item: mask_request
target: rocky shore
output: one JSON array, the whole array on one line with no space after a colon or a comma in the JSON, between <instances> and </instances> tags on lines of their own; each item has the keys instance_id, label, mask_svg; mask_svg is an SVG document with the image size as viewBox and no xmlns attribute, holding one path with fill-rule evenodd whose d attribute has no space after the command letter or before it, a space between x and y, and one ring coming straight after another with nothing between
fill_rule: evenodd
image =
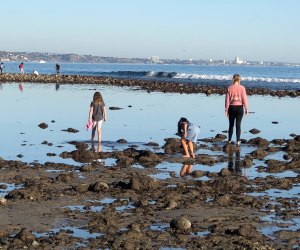
<instances>
[{"instance_id":1,"label":"rocky shore","mask_svg":"<svg viewBox=\"0 0 300 250\"><path fill-rule=\"evenodd\" d=\"M17 74L4 74L0 76L0 83L11 83L16 82L21 83L25 82L34 83L45 83L68 84L98 84L110 86L130 87L143 90L150 92L156 91L166 93L185 93L189 94L196 93L203 93L207 95L216 94L222 95L226 93L226 87L199 84L199 85L183 83L173 82L159 81L135 79L125 79L108 77L96 76L67 75L43 75L23 74L25 75ZM278 91L262 88L247 88L247 95L267 95L277 97L300 97L300 90L295 90L291 91L287 90L276 90Z\"/></svg>"},{"instance_id":2,"label":"rocky shore","mask_svg":"<svg viewBox=\"0 0 300 250\"><path fill-rule=\"evenodd\" d=\"M238 157L239 148L235 145L225 143L226 135L216 135L215 137L202 139L198 147L200 152L195 159L185 159L181 157L180 140L175 138L166 138L164 146L150 141L147 145L150 149L140 150L130 146L123 150L115 150L111 152L96 152L83 142L69 142L76 147L73 151L61 153L60 158L70 158L83 164L78 166L53 163L26 163L15 161L0 160L0 191L7 194L1 199L0 212L0 249L75 249L158 249L163 248L210 249L294 249L299 246L300 229L290 230L294 225L292 219L299 218L299 195L275 198L267 194L268 190L292 190L299 184L300 178L300 136L293 135L290 139L275 139L271 141L258 137L243 142L242 147L252 147L253 151L242 158ZM158 179L151 177L160 171L155 167L162 162L169 164L182 164L181 174L170 172L168 178ZM242 174L241 168L249 168L258 161L258 170L263 176L251 179ZM194 163L212 168L228 162L228 167L221 168L220 172L192 170ZM288 170L299 174L294 177L275 177L269 174L279 174ZM270 238L262 233L264 228L279 228ZM279 152L283 154L282 160L271 159L273 154ZM105 164L107 159L114 159L115 163L111 166ZM200 154L203 149L213 154ZM118 142L126 145L125 139ZM235 154L235 165L231 162Z\"/></svg>"}]
</instances>

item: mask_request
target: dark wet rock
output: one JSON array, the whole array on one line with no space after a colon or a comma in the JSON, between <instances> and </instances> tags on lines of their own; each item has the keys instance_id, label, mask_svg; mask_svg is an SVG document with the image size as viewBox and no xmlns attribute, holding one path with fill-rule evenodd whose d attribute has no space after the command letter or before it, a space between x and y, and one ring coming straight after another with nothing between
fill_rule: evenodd
<instances>
[{"instance_id":1,"label":"dark wet rock","mask_svg":"<svg viewBox=\"0 0 300 250\"><path fill-rule=\"evenodd\" d=\"M3 190L7 189L8 186L4 184L0 184L0 189L5 189Z\"/></svg>"},{"instance_id":2,"label":"dark wet rock","mask_svg":"<svg viewBox=\"0 0 300 250\"><path fill-rule=\"evenodd\" d=\"M252 134L257 134L261 132L260 130L254 128L248 131Z\"/></svg>"},{"instance_id":3,"label":"dark wet rock","mask_svg":"<svg viewBox=\"0 0 300 250\"><path fill-rule=\"evenodd\" d=\"M63 152L60 156L63 157L61 158L71 156L71 158L77 162L85 163L89 163L96 159L97 159L98 155L90 150L86 150L87 146L87 145L82 143L76 145L77 150L75 150L69 153L67 152L68 153Z\"/></svg>"},{"instance_id":4,"label":"dark wet rock","mask_svg":"<svg viewBox=\"0 0 300 250\"><path fill-rule=\"evenodd\" d=\"M88 164L90 165L85 165L80 168L79 171L82 172L92 172L96 170L96 166L92 164Z\"/></svg>"},{"instance_id":5,"label":"dark wet rock","mask_svg":"<svg viewBox=\"0 0 300 250\"><path fill-rule=\"evenodd\" d=\"M274 159L265 161L266 166L267 164L266 171L271 173L282 172L284 169L285 171L285 162L277 160L272 160Z\"/></svg>"},{"instance_id":6,"label":"dark wet rock","mask_svg":"<svg viewBox=\"0 0 300 250\"><path fill-rule=\"evenodd\" d=\"M221 177L211 182L211 186L215 189L216 189L222 192L235 192L239 191L244 190L244 186L242 182L241 184L241 181L234 177L226 177L228 178Z\"/></svg>"},{"instance_id":7,"label":"dark wet rock","mask_svg":"<svg viewBox=\"0 0 300 250\"><path fill-rule=\"evenodd\" d=\"M298 135L294 137L294 140L298 142L300 142L300 135Z\"/></svg>"},{"instance_id":8,"label":"dark wet rock","mask_svg":"<svg viewBox=\"0 0 300 250\"><path fill-rule=\"evenodd\" d=\"M167 209L171 210L176 208L178 205L176 201L174 200L170 200L167 205L166 209Z\"/></svg>"},{"instance_id":9,"label":"dark wet rock","mask_svg":"<svg viewBox=\"0 0 300 250\"><path fill-rule=\"evenodd\" d=\"M47 156L52 157L56 156L56 154L54 153L47 153Z\"/></svg>"},{"instance_id":10,"label":"dark wet rock","mask_svg":"<svg viewBox=\"0 0 300 250\"><path fill-rule=\"evenodd\" d=\"M88 189L89 189L89 191L95 192L100 193L98 192L108 191L109 189L109 188L108 184L102 181L98 181L95 183L90 185Z\"/></svg>"},{"instance_id":11,"label":"dark wet rock","mask_svg":"<svg viewBox=\"0 0 300 250\"><path fill-rule=\"evenodd\" d=\"M51 123L55 123L55 120L51 120Z\"/></svg>"},{"instance_id":12,"label":"dark wet rock","mask_svg":"<svg viewBox=\"0 0 300 250\"><path fill-rule=\"evenodd\" d=\"M192 170L191 176L194 178L198 178L202 177L206 175L206 171L198 170L194 170L193 172Z\"/></svg>"},{"instance_id":13,"label":"dark wet rock","mask_svg":"<svg viewBox=\"0 0 300 250\"><path fill-rule=\"evenodd\" d=\"M111 110L119 110L123 109L123 108L111 106L111 107L108 108Z\"/></svg>"},{"instance_id":14,"label":"dark wet rock","mask_svg":"<svg viewBox=\"0 0 300 250\"><path fill-rule=\"evenodd\" d=\"M196 159L195 159L197 164L201 164L205 165L212 166L216 163L216 161L212 156L206 155L196 155ZM193 160L191 157L190 160Z\"/></svg>"},{"instance_id":15,"label":"dark wet rock","mask_svg":"<svg viewBox=\"0 0 300 250\"><path fill-rule=\"evenodd\" d=\"M178 175L177 174L175 171L171 171L170 174L171 177L174 178Z\"/></svg>"},{"instance_id":16,"label":"dark wet rock","mask_svg":"<svg viewBox=\"0 0 300 250\"><path fill-rule=\"evenodd\" d=\"M265 150L268 152L272 153L281 151L281 148L279 147L269 147Z\"/></svg>"},{"instance_id":17,"label":"dark wet rock","mask_svg":"<svg viewBox=\"0 0 300 250\"><path fill-rule=\"evenodd\" d=\"M129 108L132 108L132 105L128 105Z\"/></svg>"},{"instance_id":18,"label":"dark wet rock","mask_svg":"<svg viewBox=\"0 0 300 250\"><path fill-rule=\"evenodd\" d=\"M283 145L286 141L283 139L274 139L270 142L276 145Z\"/></svg>"},{"instance_id":19,"label":"dark wet rock","mask_svg":"<svg viewBox=\"0 0 300 250\"><path fill-rule=\"evenodd\" d=\"M129 166L133 164L134 164L135 160L135 159L125 155L121 155L116 157L117 159L116 164L117 162L117 165L125 166Z\"/></svg>"},{"instance_id":20,"label":"dark wet rock","mask_svg":"<svg viewBox=\"0 0 300 250\"><path fill-rule=\"evenodd\" d=\"M128 188L134 190L135 192L150 191L159 187L159 184L156 179L154 179L144 174L140 174L134 173L130 180L129 185L128 183Z\"/></svg>"},{"instance_id":21,"label":"dark wet rock","mask_svg":"<svg viewBox=\"0 0 300 250\"><path fill-rule=\"evenodd\" d=\"M117 143L119 143L123 144L127 143L127 140L123 139L119 139L118 141L117 139Z\"/></svg>"},{"instance_id":22,"label":"dark wet rock","mask_svg":"<svg viewBox=\"0 0 300 250\"><path fill-rule=\"evenodd\" d=\"M290 135L291 137L295 137L298 136L294 133L291 133Z\"/></svg>"},{"instance_id":23,"label":"dark wet rock","mask_svg":"<svg viewBox=\"0 0 300 250\"><path fill-rule=\"evenodd\" d=\"M231 173L228 168L224 168L219 172L219 176L226 177L226 176L230 176L231 174Z\"/></svg>"},{"instance_id":24,"label":"dark wet rock","mask_svg":"<svg viewBox=\"0 0 300 250\"><path fill-rule=\"evenodd\" d=\"M256 145L261 147L265 147L269 146L270 142L267 140L260 137L255 137L257 138L253 138L251 139L246 143Z\"/></svg>"},{"instance_id":25,"label":"dark wet rock","mask_svg":"<svg viewBox=\"0 0 300 250\"><path fill-rule=\"evenodd\" d=\"M66 183L71 183L75 177L75 174L72 172L68 173L63 173L59 174L56 178L56 181L58 181Z\"/></svg>"},{"instance_id":26,"label":"dark wet rock","mask_svg":"<svg viewBox=\"0 0 300 250\"><path fill-rule=\"evenodd\" d=\"M33 245L32 244L35 240L35 236L29 231L25 228L22 228L20 232L15 235L16 240L17 239L20 239L25 245L29 246Z\"/></svg>"},{"instance_id":27,"label":"dark wet rock","mask_svg":"<svg viewBox=\"0 0 300 250\"><path fill-rule=\"evenodd\" d=\"M253 157L260 159L262 159L268 155L269 153L261 148L258 148L258 149L250 153Z\"/></svg>"},{"instance_id":28,"label":"dark wet rock","mask_svg":"<svg viewBox=\"0 0 300 250\"><path fill-rule=\"evenodd\" d=\"M272 121L272 124L278 124L280 122L276 121Z\"/></svg>"},{"instance_id":29,"label":"dark wet rock","mask_svg":"<svg viewBox=\"0 0 300 250\"><path fill-rule=\"evenodd\" d=\"M288 190L292 188L293 186L293 182L289 179L285 178L283 179L279 179L278 182L278 186L276 186L280 189L283 189Z\"/></svg>"},{"instance_id":30,"label":"dark wet rock","mask_svg":"<svg viewBox=\"0 0 300 250\"><path fill-rule=\"evenodd\" d=\"M259 237L259 233L257 231L256 227L252 226L254 225L248 224L244 224L246 225L241 225L238 229L238 234L245 237L250 238L255 238Z\"/></svg>"},{"instance_id":31,"label":"dark wet rock","mask_svg":"<svg viewBox=\"0 0 300 250\"><path fill-rule=\"evenodd\" d=\"M228 138L227 137L227 136L223 134L218 134L215 136L215 140L213 141L222 141Z\"/></svg>"},{"instance_id":32,"label":"dark wet rock","mask_svg":"<svg viewBox=\"0 0 300 250\"><path fill-rule=\"evenodd\" d=\"M77 133L80 131L73 128L67 128L69 129L64 129L61 131L72 133Z\"/></svg>"},{"instance_id":33,"label":"dark wet rock","mask_svg":"<svg viewBox=\"0 0 300 250\"><path fill-rule=\"evenodd\" d=\"M48 144L48 141L44 140L46 141L44 141L40 144L44 144L44 145Z\"/></svg>"},{"instance_id":34,"label":"dark wet rock","mask_svg":"<svg viewBox=\"0 0 300 250\"><path fill-rule=\"evenodd\" d=\"M220 204L225 205L229 204L229 203L231 199L229 195L225 194L226 195L221 195L217 196L215 200L216 200L216 202Z\"/></svg>"},{"instance_id":35,"label":"dark wet rock","mask_svg":"<svg viewBox=\"0 0 300 250\"><path fill-rule=\"evenodd\" d=\"M145 144L146 146L157 147L159 146L159 144L155 142L147 142L149 143Z\"/></svg>"},{"instance_id":36,"label":"dark wet rock","mask_svg":"<svg viewBox=\"0 0 300 250\"><path fill-rule=\"evenodd\" d=\"M164 139L166 143L163 146L163 150L164 148L165 153L169 154L181 152L181 144L180 139L176 138L168 138Z\"/></svg>"},{"instance_id":37,"label":"dark wet rock","mask_svg":"<svg viewBox=\"0 0 300 250\"><path fill-rule=\"evenodd\" d=\"M191 223L188 219L184 217L180 217L180 218L172 220L170 223L170 227L173 229L181 231L186 231L190 229L191 229L192 224Z\"/></svg>"},{"instance_id":38,"label":"dark wet rock","mask_svg":"<svg viewBox=\"0 0 300 250\"><path fill-rule=\"evenodd\" d=\"M73 187L73 188L76 192L83 193L87 192L89 189L89 185L84 183L83 184L79 184L79 185Z\"/></svg>"},{"instance_id":39,"label":"dark wet rock","mask_svg":"<svg viewBox=\"0 0 300 250\"><path fill-rule=\"evenodd\" d=\"M38 126L43 129L44 129L48 128L48 124L47 124L43 122L44 123L40 123Z\"/></svg>"},{"instance_id":40,"label":"dark wet rock","mask_svg":"<svg viewBox=\"0 0 300 250\"><path fill-rule=\"evenodd\" d=\"M156 166L161 160L159 156L155 153L149 150L141 150L137 156L135 158L138 162L144 166L153 167L151 166Z\"/></svg>"},{"instance_id":41,"label":"dark wet rock","mask_svg":"<svg viewBox=\"0 0 300 250\"><path fill-rule=\"evenodd\" d=\"M223 151L226 152L235 152L240 150L239 147L234 144L230 143L227 143L227 144L223 146Z\"/></svg>"}]
</instances>

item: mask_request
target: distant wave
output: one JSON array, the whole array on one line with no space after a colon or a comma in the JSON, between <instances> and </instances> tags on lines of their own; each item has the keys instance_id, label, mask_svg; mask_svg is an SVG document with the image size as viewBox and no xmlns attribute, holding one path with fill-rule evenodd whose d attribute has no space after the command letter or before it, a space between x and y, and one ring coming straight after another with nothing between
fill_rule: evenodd
<instances>
[{"instance_id":1,"label":"distant wave","mask_svg":"<svg viewBox=\"0 0 300 250\"><path fill-rule=\"evenodd\" d=\"M190 79L191 80L204 80L209 81L207 80L216 81L231 81L232 77L232 75L218 75L196 74L183 73L171 72L165 72L145 71L117 71L113 72L107 72L102 74L122 77L129 77L158 78L181 79L186 80ZM263 77L242 77L242 80L246 82L255 82L278 83L291 83L298 84L300 83L300 79L279 78Z\"/></svg>"}]
</instances>

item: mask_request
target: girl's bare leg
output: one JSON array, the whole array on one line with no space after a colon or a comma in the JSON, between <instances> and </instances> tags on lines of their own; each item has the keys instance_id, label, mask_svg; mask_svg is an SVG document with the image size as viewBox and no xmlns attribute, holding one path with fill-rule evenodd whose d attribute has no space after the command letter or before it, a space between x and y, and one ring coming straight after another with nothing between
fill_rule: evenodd
<instances>
[{"instance_id":1,"label":"girl's bare leg","mask_svg":"<svg viewBox=\"0 0 300 250\"><path fill-rule=\"evenodd\" d=\"M98 139L98 143L101 143L102 135L102 131L101 133L102 127L102 121L103 120L99 121L97 125Z\"/></svg>"},{"instance_id":2,"label":"girl's bare leg","mask_svg":"<svg viewBox=\"0 0 300 250\"><path fill-rule=\"evenodd\" d=\"M185 139L181 139L181 142L183 147L184 153L183 157L190 157L189 151L188 150L188 146Z\"/></svg>"},{"instance_id":3,"label":"girl's bare leg","mask_svg":"<svg viewBox=\"0 0 300 250\"><path fill-rule=\"evenodd\" d=\"M190 154L192 158L195 158L195 156L193 148L193 142L192 141L188 141L188 144L191 154Z\"/></svg>"},{"instance_id":4,"label":"girl's bare leg","mask_svg":"<svg viewBox=\"0 0 300 250\"><path fill-rule=\"evenodd\" d=\"M93 124L92 131L91 139L92 143L93 143L95 136L96 129L96 125L94 126Z\"/></svg>"},{"instance_id":5,"label":"girl's bare leg","mask_svg":"<svg viewBox=\"0 0 300 250\"><path fill-rule=\"evenodd\" d=\"M185 176L188 165L183 165L182 170L181 168L180 175L181 177Z\"/></svg>"}]
</instances>

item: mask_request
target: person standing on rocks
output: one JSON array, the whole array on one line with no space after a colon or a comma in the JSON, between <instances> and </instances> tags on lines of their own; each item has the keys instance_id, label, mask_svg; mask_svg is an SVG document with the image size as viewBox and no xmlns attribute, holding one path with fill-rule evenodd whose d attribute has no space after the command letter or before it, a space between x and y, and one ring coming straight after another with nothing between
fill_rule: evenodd
<instances>
[{"instance_id":1,"label":"person standing on rocks","mask_svg":"<svg viewBox=\"0 0 300 250\"><path fill-rule=\"evenodd\" d=\"M4 63L2 61L0 64L0 71L2 76L3 71L5 67L4 68Z\"/></svg>"},{"instance_id":2,"label":"person standing on rocks","mask_svg":"<svg viewBox=\"0 0 300 250\"><path fill-rule=\"evenodd\" d=\"M20 63L19 67L21 75L22 74L24 74L24 63L22 63L24 62Z\"/></svg>"},{"instance_id":3,"label":"person standing on rocks","mask_svg":"<svg viewBox=\"0 0 300 250\"><path fill-rule=\"evenodd\" d=\"M55 67L56 72L57 76L60 72L60 65L57 63Z\"/></svg>"},{"instance_id":4,"label":"person standing on rocks","mask_svg":"<svg viewBox=\"0 0 300 250\"><path fill-rule=\"evenodd\" d=\"M244 107L245 109L246 116L248 113L248 104L246 92L245 87L240 84L241 79L240 75L236 74L233 77L232 85L228 87L226 96L225 101L225 116L229 118L229 130L228 143L232 143L232 136L233 132L234 124L236 125L236 136L237 144L239 147L241 143L240 139L241 131L241 124L244 113Z\"/></svg>"},{"instance_id":5,"label":"person standing on rocks","mask_svg":"<svg viewBox=\"0 0 300 250\"><path fill-rule=\"evenodd\" d=\"M183 117L179 120L178 125L178 135L181 136L181 142L184 152L183 158L184 157L190 157L195 158L194 150L193 146L193 142L196 142L199 134L200 132L200 127L193 124L189 122L186 118Z\"/></svg>"},{"instance_id":6,"label":"person standing on rocks","mask_svg":"<svg viewBox=\"0 0 300 250\"><path fill-rule=\"evenodd\" d=\"M101 134L102 124L103 120L106 121L106 110L104 101L100 92L95 92L93 98L93 100L90 105L89 115L88 122L92 122L93 123L92 128L92 134L91 139L92 143L93 143L95 136L96 131L97 129L98 137L98 142L100 145L101 141Z\"/></svg>"}]
</instances>

